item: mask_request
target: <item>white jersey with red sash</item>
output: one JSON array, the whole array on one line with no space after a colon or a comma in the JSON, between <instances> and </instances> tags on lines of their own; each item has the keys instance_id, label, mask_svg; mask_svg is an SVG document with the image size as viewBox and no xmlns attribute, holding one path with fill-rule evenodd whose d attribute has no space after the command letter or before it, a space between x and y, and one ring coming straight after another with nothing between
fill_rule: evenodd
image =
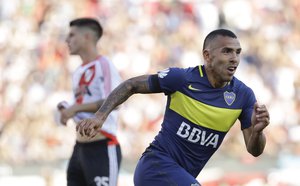
<instances>
[{"instance_id":1,"label":"white jersey with red sash","mask_svg":"<svg viewBox=\"0 0 300 186\"><path fill-rule=\"evenodd\" d=\"M114 65L106 58L100 55L98 58L91 62L82 65L77 68L73 74L73 88L75 103L80 104L94 102L101 99L105 99L113 89L121 83L121 79ZM106 120L102 128L102 131L111 134L115 136L117 128L117 111L115 110L110 113L110 114ZM76 123L83 119L88 118L94 117L94 113L88 112L81 112L77 113L74 119Z\"/></svg>"}]
</instances>

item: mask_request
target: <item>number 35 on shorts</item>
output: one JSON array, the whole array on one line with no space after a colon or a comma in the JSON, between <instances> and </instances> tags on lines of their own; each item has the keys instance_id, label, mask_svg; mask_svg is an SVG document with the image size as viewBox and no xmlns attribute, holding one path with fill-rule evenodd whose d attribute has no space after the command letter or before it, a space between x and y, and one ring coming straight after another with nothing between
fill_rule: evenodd
<instances>
[{"instance_id":1,"label":"number 35 on shorts","mask_svg":"<svg viewBox=\"0 0 300 186\"><path fill-rule=\"evenodd\" d=\"M95 182L97 186L109 186L109 178L104 176L105 177L96 176L94 179Z\"/></svg>"}]
</instances>

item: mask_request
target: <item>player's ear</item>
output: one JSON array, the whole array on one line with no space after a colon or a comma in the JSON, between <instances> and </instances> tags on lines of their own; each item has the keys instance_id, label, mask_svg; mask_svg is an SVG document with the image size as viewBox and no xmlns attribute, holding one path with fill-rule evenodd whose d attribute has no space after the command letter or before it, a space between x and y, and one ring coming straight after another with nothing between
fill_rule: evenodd
<instances>
[{"instance_id":1,"label":"player's ear","mask_svg":"<svg viewBox=\"0 0 300 186\"><path fill-rule=\"evenodd\" d=\"M203 55L203 57L205 61L209 61L209 56L210 58L209 53L210 52L206 49L204 49L202 53Z\"/></svg>"}]
</instances>

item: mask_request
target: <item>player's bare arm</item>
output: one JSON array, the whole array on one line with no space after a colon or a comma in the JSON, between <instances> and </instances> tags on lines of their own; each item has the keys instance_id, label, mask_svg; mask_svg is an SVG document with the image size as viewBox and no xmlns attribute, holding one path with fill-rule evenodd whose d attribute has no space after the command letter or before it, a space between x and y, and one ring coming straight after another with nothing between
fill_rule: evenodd
<instances>
[{"instance_id":1,"label":"player's bare arm","mask_svg":"<svg viewBox=\"0 0 300 186\"><path fill-rule=\"evenodd\" d=\"M254 110L251 118L252 126L248 128L243 130L244 139L246 144L247 149L249 153L256 157L260 155L264 150L266 143L266 139L264 134L263 131L269 124L270 117L267 109L265 105L258 105L257 102L254 106Z\"/></svg>"},{"instance_id":2,"label":"player's bare arm","mask_svg":"<svg viewBox=\"0 0 300 186\"><path fill-rule=\"evenodd\" d=\"M144 76L140 76L133 78L127 80L114 89L112 93L108 96L107 100L104 103L96 113L96 115L99 113L107 113L107 115L117 106L124 102L132 95L138 93L144 93L142 94L150 93L154 93L154 92L150 90L148 81L149 75L142 75Z\"/></svg>"},{"instance_id":3,"label":"player's bare arm","mask_svg":"<svg viewBox=\"0 0 300 186\"><path fill-rule=\"evenodd\" d=\"M95 114L96 118L87 119L80 122L77 126L77 130L80 134L84 136L85 135L92 137L103 124L110 112L119 105L126 101L128 98L134 94L140 93L144 94L151 93L158 93L162 91L158 90L151 90L149 84L149 80L148 80L150 75L142 75L144 76L140 76L132 78L127 80L122 83L112 91L98 111Z\"/></svg>"},{"instance_id":4,"label":"player's bare arm","mask_svg":"<svg viewBox=\"0 0 300 186\"><path fill-rule=\"evenodd\" d=\"M69 106L65 104L68 104L64 101L59 103L57 107L61 113L61 115L60 122L64 125L66 125L67 121L79 112L95 112L100 108L104 101L104 99L102 99L95 102L88 103L82 104L76 104Z\"/></svg>"}]
</instances>

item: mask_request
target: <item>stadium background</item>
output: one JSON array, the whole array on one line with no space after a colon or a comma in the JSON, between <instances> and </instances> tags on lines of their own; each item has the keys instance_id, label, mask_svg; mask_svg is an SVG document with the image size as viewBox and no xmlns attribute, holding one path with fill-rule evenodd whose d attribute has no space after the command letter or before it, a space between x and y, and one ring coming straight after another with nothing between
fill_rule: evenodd
<instances>
[{"instance_id":1,"label":"stadium background","mask_svg":"<svg viewBox=\"0 0 300 186\"><path fill-rule=\"evenodd\" d=\"M198 178L204 186L221 185L262 185L279 186L300 185L299 177L300 167L300 25L300 1L296 0L193 0L178 1L107 0L1 0L0 5L0 166L0 186L24 185L45 186L56 186L65 185L65 170L74 142L74 125L71 121L66 128L57 123L56 103L62 99L70 100L71 73L80 61L78 57L70 57L64 41L68 30L68 23L71 19L82 16L96 17L100 19L105 31L99 46L101 53L108 56L118 68L124 80L131 77L148 73L152 73L170 66L187 67L203 63L201 54L203 37L212 30L219 27L228 28L237 33L243 49L243 56L236 76L245 82L253 89L260 101L268 106L271 117L271 124L266 131L268 141L264 154L256 159L246 153L238 123L232 128L220 150L216 153ZM119 182L119 186L132 185L132 173L137 161L144 149L151 141L159 129L165 105L165 97L161 95L134 95L121 108L118 137L122 145L123 159Z\"/></svg>"}]
</instances>

